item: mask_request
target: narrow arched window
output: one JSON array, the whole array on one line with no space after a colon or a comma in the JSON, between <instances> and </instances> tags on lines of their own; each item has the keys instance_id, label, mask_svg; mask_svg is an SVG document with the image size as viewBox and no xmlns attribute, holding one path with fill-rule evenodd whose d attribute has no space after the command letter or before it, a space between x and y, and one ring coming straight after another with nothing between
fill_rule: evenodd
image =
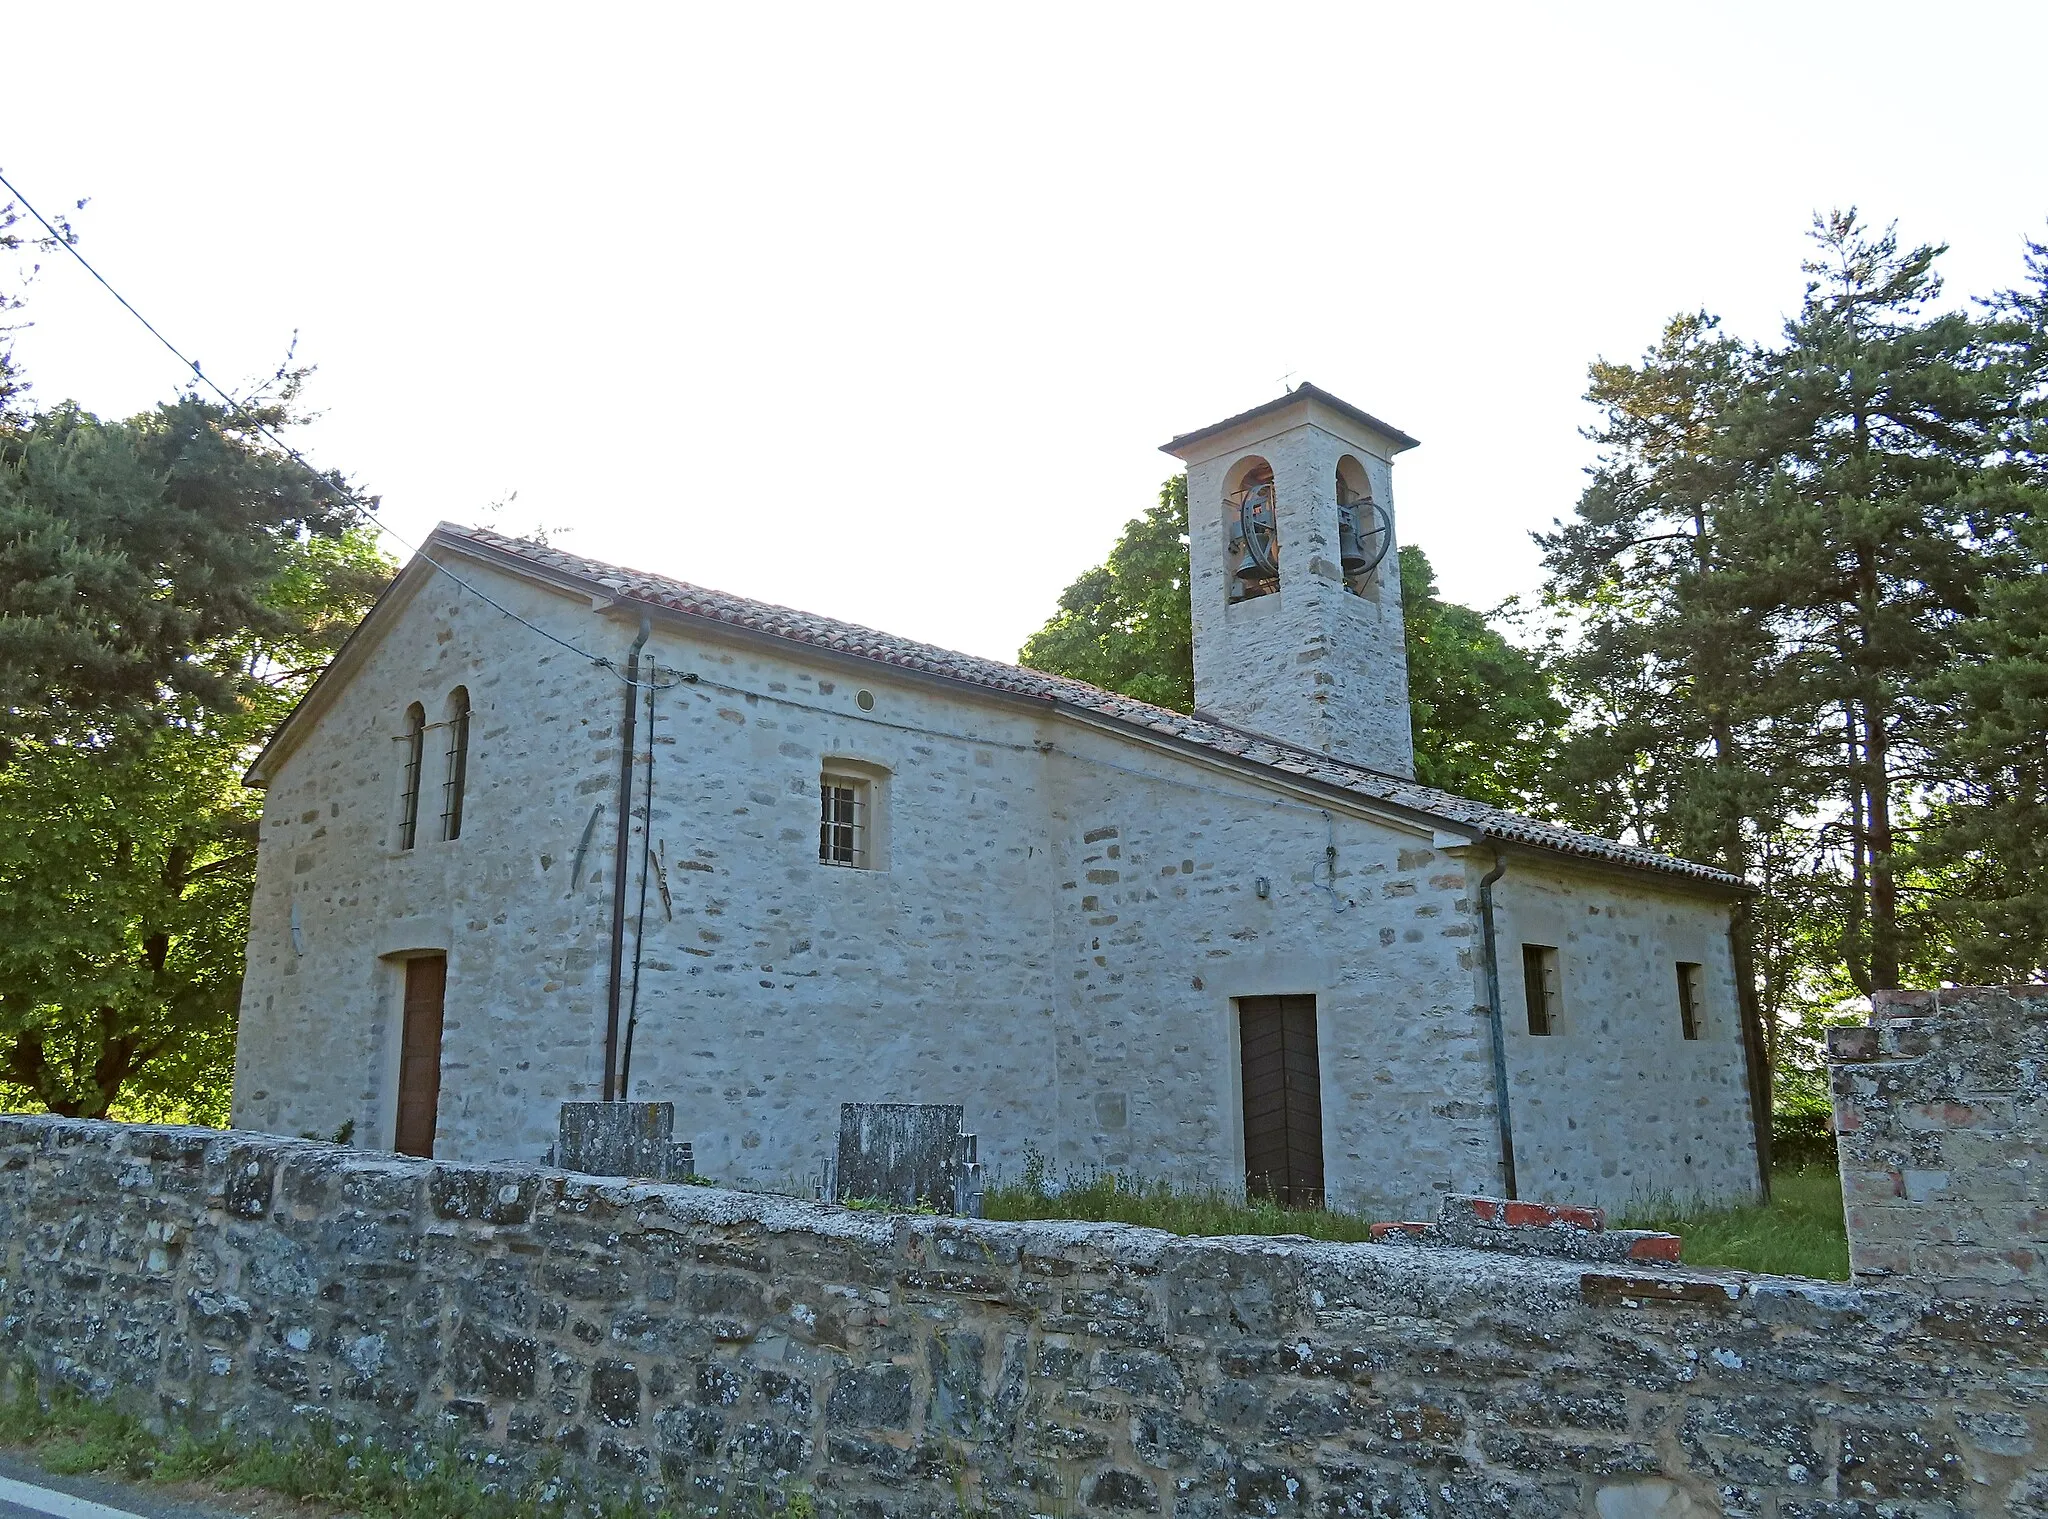
<instances>
[{"instance_id":1,"label":"narrow arched window","mask_svg":"<svg viewBox=\"0 0 2048 1519\"><path fill-rule=\"evenodd\" d=\"M414 703L407 709L404 749L399 847L404 850L412 849L416 842L426 725L425 713L422 704Z\"/></svg>"},{"instance_id":2,"label":"narrow arched window","mask_svg":"<svg viewBox=\"0 0 2048 1519\"><path fill-rule=\"evenodd\" d=\"M462 822L470 716L470 701L466 687L458 687L450 694L447 733L446 764L441 815L441 839L454 840L460 837Z\"/></svg>"}]
</instances>

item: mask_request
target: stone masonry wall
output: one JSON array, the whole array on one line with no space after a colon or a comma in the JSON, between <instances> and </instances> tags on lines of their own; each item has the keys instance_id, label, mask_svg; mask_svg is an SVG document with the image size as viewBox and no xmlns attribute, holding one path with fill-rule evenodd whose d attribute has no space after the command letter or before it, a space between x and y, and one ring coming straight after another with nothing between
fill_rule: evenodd
<instances>
[{"instance_id":1,"label":"stone masonry wall","mask_svg":"<svg viewBox=\"0 0 2048 1519\"><path fill-rule=\"evenodd\" d=\"M751 1193L609 1182L542 1169L442 1164L256 1135L17 1117L0 1119L0 1347L59 1379L176 1421L278 1432L320 1408L348 1426L393 1439L454 1430L470 1451L518 1461L557 1451L574 1467L708 1506L750 1485L809 1488L823 1511L879 1519L986 1508L1005 1515L1093 1512L1189 1516L1757 1516L1761 1519L1924 1519L1962 1514L2048 1515L2042 1307L1683 1269L1637 1259L1599 1263L1389 1244L1337 1246L1298 1240L1188 1240L1117 1226L994 1223L859 1213Z\"/></svg>"},{"instance_id":2,"label":"stone masonry wall","mask_svg":"<svg viewBox=\"0 0 2048 1519\"><path fill-rule=\"evenodd\" d=\"M806 1191L835 1145L842 1102L959 1102L992 1170L1016 1175L1031 1144L1063 1167L1101 1166L1184 1183L1234 1186L1244 1177L1236 997L1293 993L1317 997L1329 1196L1387 1217L1428 1214L1444 1192L1500 1189L1475 885L1491 850L1454 850L1426 822L1328 807L1087 725L858 666L660 625L647 649L663 668L701 677L665 690L637 726L626 964L639 960L631 1097L672 1103L700 1173L737 1186ZM437 1157L538 1162L555 1139L561 1103L600 1096L619 767L620 684L436 576L390 613L383 637L273 776L266 798L239 1031L233 1121L246 1129L394 1142L405 959L447 955ZM1721 898L1636 873L1591 877L1529 853L1501 881L1505 974L1516 975L1518 915L1564 912L1570 1007L1559 1037L1530 1040L1509 1017L1509 1068L1529 1193L1555 1201L1618 1207L1642 1192L1742 1197L1756 1186ZM405 709L418 700L435 719L458 684L473 710L462 836L398 848ZM817 862L819 768L829 759L884 774L885 869L836 869ZM547 588L465 561L464 578L556 635L623 658L635 628ZM1679 1046L1670 956L1710 963L1708 1039ZM637 946L639 867L650 826L656 872ZM439 796L439 729L428 746L427 797Z\"/></svg>"},{"instance_id":3,"label":"stone masonry wall","mask_svg":"<svg viewBox=\"0 0 2048 1519\"><path fill-rule=\"evenodd\" d=\"M1390 442L1312 402L1209 440L1188 461L1191 614L1196 707L1229 722L1396 775L1414 775L1413 751L1398 557L1389 551L1362 597L1347 590L1341 570L1336 487L1340 460L1348 458L1369 481L1372 499L1393 513ZM1225 501L1251 459L1263 460L1274 472L1281 573L1277 592L1236 602L1228 598L1233 569L1226 548L1237 524Z\"/></svg>"},{"instance_id":4,"label":"stone masonry wall","mask_svg":"<svg viewBox=\"0 0 2048 1519\"><path fill-rule=\"evenodd\" d=\"M2048 1303L2048 1050L2048 986L1877 992L1870 1027L1831 1030L1830 1051L1840 1165L1850 1225L1852 1275L1860 1284L1937 1284L1947 1296L2015 1297Z\"/></svg>"}]
</instances>

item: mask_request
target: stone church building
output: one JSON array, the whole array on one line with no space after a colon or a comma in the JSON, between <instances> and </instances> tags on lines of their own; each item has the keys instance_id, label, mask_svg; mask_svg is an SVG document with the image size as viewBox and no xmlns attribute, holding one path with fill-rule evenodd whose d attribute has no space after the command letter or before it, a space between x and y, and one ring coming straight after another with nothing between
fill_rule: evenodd
<instances>
[{"instance_id":1,"label":"stone church building","mask_svg":"<svg viewBox=\"0 0 2048 1519\"><path fill-rule=\"evenodd\" d=\"M1414 1217L1447 1188L1612 1206L1649 1192L1735 1199L1757 1190L1759 1083L1734 971L1730 919L1746 888L1717 870L1549 826L1414 781L1390 464L1414 439L1307 385L1165 446L1188 466L1197 714L1168 712L1085 685L468 528L437 528L253 765L267 793L237 1056L233 1122L285 1134L353 1127L357 1143L466 1160L541 1159L567 1099L670 1100L703 1174L731 1184L807 1192L835 1141L842 1101L961 1103L990 1168L1014 1175L1031 1146L1054 1162Z\"/></svg>"}]
</instances>

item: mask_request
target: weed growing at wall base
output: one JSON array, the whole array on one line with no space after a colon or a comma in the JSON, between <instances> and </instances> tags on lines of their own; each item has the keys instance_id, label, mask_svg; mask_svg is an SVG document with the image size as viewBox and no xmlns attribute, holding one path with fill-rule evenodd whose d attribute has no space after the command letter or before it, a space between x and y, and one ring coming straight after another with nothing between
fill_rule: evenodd
<instances>
[{"instance_id":1,"label":"weed growing at wall base","mask_svg":"<svg viewBox=\"0 0 2048 1519\"><path fill-rule=\"evenodd\" d=\"M41 1393L31 1368L19 1367L0 1406L0 1448L24 1452L45 1470L58 1475L102 1474L133 1482L196 1487L201 1493L255 1490L341 1509L365 1519L679 1519L680 1510L655 1504L639 1493L594 1494L546 1463L521 1473L493 1457L463 1456L453 1444L395 1453L319 1421L288 1441L265 1443L220 1434L203 1440L187 1434L158 1435L138 1420L109 1405L89 1401L67 1388ZM688 1510L725 1519L815 1519L816 1504L807 1487L781 1491L734 1491Z\"/></svg>"}]
</instances>

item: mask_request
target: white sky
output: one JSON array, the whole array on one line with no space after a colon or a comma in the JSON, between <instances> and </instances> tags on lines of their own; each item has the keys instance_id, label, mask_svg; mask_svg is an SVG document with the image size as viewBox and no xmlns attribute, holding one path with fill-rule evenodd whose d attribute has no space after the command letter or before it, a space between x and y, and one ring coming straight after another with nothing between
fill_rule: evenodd
<instances>
[{"instance_id":1,"label":"white sky","mask_svg":"<svg viewBox=\"0 0 2048 1519\"><path fill-rule=\"evenodd\" d=\"M1800 296L1803 235L1813 210L1851 202L1911 240L1945 240L1954 295L2017 283L2022 237L2048 232L2041 84L2048 8L2037 3L1654 5L559 6L5 6L0 168L46 210L87 195L82 248L134 302L229 387L275 367L294 329L316 376L306 451L383 496L392 527L415 541L437 519L573 527L560 546L1006 659L1175 466L1156 445L1310 379L1423 439L1395 468L1402 535L1430 552L1449 595L1483 606L1538 584L1530 532L1569 512L1581 485L1586 362L1638 355L1673 311L1706 304L1744 336L1770 336ZM178 385L177 366L68 260L45 268L18 351L46 404L68 396L108 414L144 408Z\"/></svg>"}]
</instances>

